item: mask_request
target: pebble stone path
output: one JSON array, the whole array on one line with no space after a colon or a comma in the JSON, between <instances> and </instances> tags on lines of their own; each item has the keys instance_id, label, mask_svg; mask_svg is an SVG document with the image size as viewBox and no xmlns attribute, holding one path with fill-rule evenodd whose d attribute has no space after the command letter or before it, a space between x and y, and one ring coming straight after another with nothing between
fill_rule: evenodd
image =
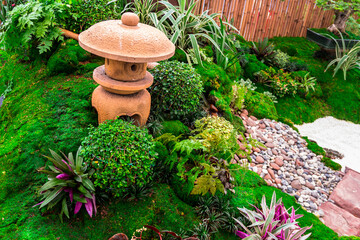
<instances>
[{"instance_id":1,"label":"pebble stone path","mask_svg":"<svg viewBox=\"0 0 360 240\"><path fill-rule=\"evenodd\" d=\"M276 187L289 194L295 197L299 203L306 209L319 217L324 217L324 212L318 207L325 202L335 202L329 198L334 189L344 175L341 171L335 171L325 166L321 161L322 156L318 156L307 148L307 144L296 131L287 125L273 120L265 119L258 120L255 116L250 116L244 109L240 115L246 128L246 137L250 136L264 144L267 148L259 147L260 148L253 147L251 155L252 161L248 168L257 173L270 185ZM244 147L239 138L240 149Z\"/></svg>"}]
</instances>

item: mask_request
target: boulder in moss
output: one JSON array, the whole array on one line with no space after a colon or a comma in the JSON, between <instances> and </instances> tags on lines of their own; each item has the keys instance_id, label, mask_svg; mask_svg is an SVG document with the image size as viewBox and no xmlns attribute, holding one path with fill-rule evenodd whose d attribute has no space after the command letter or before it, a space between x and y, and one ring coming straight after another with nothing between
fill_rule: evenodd
<instances>
[{"instance_id":1,"label":"boulder in moss","mask_svg":"<svg viewBox=\"0 0 360 240\"><path fill-rule=\"evenodd\" d=\"M54 75L62 73L66 73L68 74L74 72L78 67L80 61L84 61L89 60L90 54L80 47L76 41L72 39L70 39L61 44L53 55L49 59L47 65L47 71L49 75Z\"/></svg>"},{"instance_id":2,"label":"boulder in moss","mask_svg":"<svg viewBox=\"0 0 360 240\"><path fill-rule=\"evenodd\" d=\"M246 63L244 69L244 77L246 78L253 79L254 77L254 73L264 70L266 71L269 67L267 66L262 62L257 59L255 55L251 54L245 54L244 60Z\"/></svg>"},{"instance_id":3,"label":"boulder in moss","mask_svg":"<svg viewBox=\"0 0 360 240\"><path fill-rule=\"evenodd\" d=\"M224 69L214 63L209 63L203 62L203 66L199 65L195 66L196 70L201 76L206 93L208 93L213 90L217 91L222 94L229 94L232 90L232 85L233 81L230 80Z\"/></svg>"},{"instance_id":4,"label":"boulder in moss","mask_svg":"<svg viewBox=\"0 0 360 240\"><path fill-rule=\"evenodd\" d=\"M251 115L253 115L257 117L258 118L266 118L276 120L278 119L278 115L274 104L272 100L267 96L261 93L259 93L255 91L248 91L245 98L245 102L244 104Z\"/></svg>"},{"instance_id":5,"label":"boulder in moss","mask_svg":"<svg viewBox=\"0 0 360 240\"><path fill-rule=\"evenodd\" d=\"M190 131L188 127L184 125L181 121L177 120L173 120L175 121L164 121L162 124L162 128L161 132L164 134L165 133L170 133L176 136L178 136L182 134L189 133Z\"/></svg>"}]
</instances>

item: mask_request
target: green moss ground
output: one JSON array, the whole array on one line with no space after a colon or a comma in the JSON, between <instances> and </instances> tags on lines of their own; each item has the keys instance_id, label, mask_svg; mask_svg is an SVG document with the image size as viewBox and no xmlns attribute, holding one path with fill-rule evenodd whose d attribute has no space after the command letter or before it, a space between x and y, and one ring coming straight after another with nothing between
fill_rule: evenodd
<instances>
[{"instance_id":1,"label":"green moss ground","mask_svg":"<svg viewBox=\"0 0 360 240\"><path fill-rule=\"evenodd\" d=\"M96 85L91 78L92 69L84 75L60 75L52 77L48 77L45 70L46 66L41 62L36 62L32 64L22 64L4 57L0 74L0 86L4 86L10 78L14 83L13 91L9 94L0 110L0 210L0 239L107 239L116 233L123 232L130 235L137 229L146 224L155 225L162 229L170 229L178 232L180 228L189 230L197 220L193 209L178 199L168 185L159 185L154 187L154 193L150 198L136 202L123 202L114 200L105 204L100 213L93 220L83 213L81 217L66 221L62 224L57 216L49 214L43 217L37 207L32 207L39 200L36 196L36 189L45 182L45 178L35 170L45 165L44 155L49 155L48 148L67 153L76 151L83 137L87 135L87 128L90 124L97 125L97 119L96 113L91 106L91 94Z\"/></svg>"},{"instance_id":2,"label":"green moss ground","mask_svg":"<svg viewBox=\"0 0 360 240\"><path fill-rule=\"evenodd\" d=\"M295 47L296 53L292 58L293 61L305 62L312 76L316 77L318 82L322 88L323 96L321 97L302 98L298 96L294 97L286 97L279 99L276 108L279 116L283 118L288 118L296 124L301 124L305 122L312 122L319 118L330 115L336 118L351 121L355 123L360 123L360 70L352 70L348 72L348 76L346 82L340 70L333 79L333 67L326 72L324 72L329 61L320 59L314 57L315 52L320 50L319 46L303 38L282 37L284 38L274 38L270 40L280 49L293 53Z\"/></svg>"}]
</instances>

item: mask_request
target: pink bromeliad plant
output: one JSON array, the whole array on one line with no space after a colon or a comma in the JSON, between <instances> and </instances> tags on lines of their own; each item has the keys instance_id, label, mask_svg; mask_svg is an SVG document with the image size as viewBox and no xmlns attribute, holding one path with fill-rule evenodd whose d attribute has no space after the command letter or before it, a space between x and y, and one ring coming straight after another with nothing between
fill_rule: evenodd
<instances>
[{"instance_id":1,"label":"pink bromeliad plant","mask_svg":"<svg viewBox=\"0 0 360 240\"><path fill-rule=\"evenodd\" d=\"M310 227L300 228L296 221L299 218L303 215L295 215L295 211L293 207L291 207L291 214L284 206L281 197L277 202L275 191L272 197L271 203L269 208L266 204L266 199L264 195L261 203L261 209L256 208L256 211L252 211L245 208L238 208L240 212L245 218L251 222L250 226L245 226L243 223L236 219L235 219L240 225L245 232L241 231L236 231L236 235L241 239L248 240L304 240L308 238L311 234L303 235Z\"/></svg>"},{"instance_id":2,"label":"pink bromeliad plant","mask_svg":"<svg viewBox=\"0 0 360 240\"><path fill-rule=\"evenodd\" d=\"M71 152L67 156L63 154L63 157L59 155L54 151L50 150L52 157L45 156L54 164L48 166L50 170L41 169L39 171L48 175L48 181L41 187L39 191L43 198L43 201L34 206L40 205L40 208L47 206L47 209L51 209L57 206L61 207L60 217L62 221L62 215L65 214L69 219L69 207L73 207L74 211L74 215L78 213L83 205L91 218L94 212L96 215L95 189L93 183L89 178L94 172L94 170L87 171L87 165L83 162L83 158L79 156L80 147L75 158Z\"/></svg>"}]
</instances>

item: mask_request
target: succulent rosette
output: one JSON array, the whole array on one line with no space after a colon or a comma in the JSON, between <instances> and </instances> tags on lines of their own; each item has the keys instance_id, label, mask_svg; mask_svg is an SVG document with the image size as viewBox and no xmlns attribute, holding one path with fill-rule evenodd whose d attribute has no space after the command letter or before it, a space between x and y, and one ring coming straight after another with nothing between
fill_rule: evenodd
<instances>
[{"instance_id":1,"label":"succulent rosette","mask_svg":"<svg viewBox=\"0 0 360 240\"><path fill-rule=\"evenodd\" d=\"M94 169L88 170L87 164L83 162L83 158L79 156L80 147L75 158L71 152L67 156L63 154L63 157L59 155L54 151L50 150L52 157L45 156L53 165L48 166L50 170L41 169L39 171L48 175L48 181L41 187L39 191L43 199L44 200L34 206L40 205L40 209L46 206L48 210L58 206L61 210L60 214L61 221L63 213L70 219L69 209L74 208L74 214L78 213L83 205L91 218L96 212L95 189L92 181L88 178L94 173Z\"/></svg>"},{"instance_id":2,"label":"succulent rosette","mask_svg":"<svg viewBox=\"0 0 360 240\"><path fill-rule=\"evenodd\" d=\"M282 202L281 197L277 202L275 191L269 208L266 204L266 199L264 195L261 203L261 210L255 207L256 211L252 211L245 208L238 208L240 212L245 218L251 222L250 226L245 226L243 223L236 219L234 220L239 223L241 227L244 231L239 230L235 232L237 236L241 239L248 240L266 240L270 239L275 240L304 240L308 238L311 234L303 235L310 227L300 228L296 221L299 218L303 215L296 215L293 207L291 207L291 213L287 210Z\"/></svg>"}]
</instances>

